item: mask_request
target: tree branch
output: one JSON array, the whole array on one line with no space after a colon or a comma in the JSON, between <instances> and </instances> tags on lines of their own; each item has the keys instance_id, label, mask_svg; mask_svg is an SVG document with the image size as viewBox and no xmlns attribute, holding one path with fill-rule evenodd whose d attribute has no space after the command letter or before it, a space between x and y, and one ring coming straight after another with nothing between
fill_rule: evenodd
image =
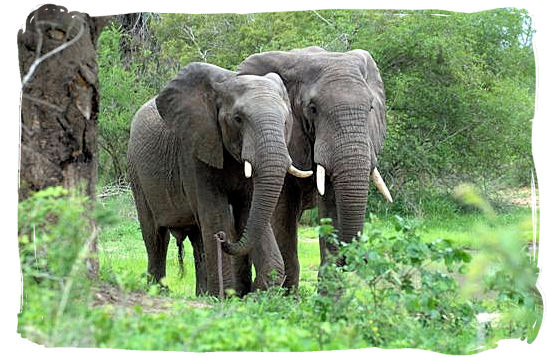
<instances>
[{"instance_id":1,"label":"tree branch","mask_svg":"<svg viewBox=\"0 0 550 358\"><path fill-rule=\"evenodd\" d=\"M208 50L202 51L200 45L197 43L196 38L191 27L187 26L184 26L184 30L190 40L196 48L203 62L208 62L207 60L207 56Z\"/></svg>"},{"instance_id":2,"label":"tree branch","mask_svg":"<svg viewBox=\"0 0 550 358\"><path fill-rule=\"evenodd\" d=\"M315 10L311 11L320 19L325 23L330 26L333 27L335 27L335 25L326 19L322 16Z\"/></svg>"}]
</instances>

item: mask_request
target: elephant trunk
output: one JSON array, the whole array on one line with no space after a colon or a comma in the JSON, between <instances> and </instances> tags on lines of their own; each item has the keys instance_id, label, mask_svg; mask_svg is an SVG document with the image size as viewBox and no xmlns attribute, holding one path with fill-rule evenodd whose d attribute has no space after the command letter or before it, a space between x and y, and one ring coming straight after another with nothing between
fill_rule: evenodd
<instances>
[{"instance_id":1,"label":"elephant trunk","mask_svg":"<svg viewBox=\"0 0 550 358\"><path fill-rule=\"evenodd\" d=\"M331 133L337 133L332 140L325 140L321 137L322 143L316 146L316 161L321 165L325 164L334 193L335 217L332 218L339 233L339 239L345 242L350 242L362 231L367 205L367 194L371 170L374 166L375 157L371 147L366 121L368 110L364 108L351 108L343 106L334 110L329 119L332 124L337 124L338 128L332 128ZM336 248L329 245L329 251L335 252ZM322 145L324 141L333 145ZM324 152L324 148L328 148L330 153Z\"/></svg>"},{"instance_id":2,"label":"elephant trunk","mask_svg":"<svg viewBox=\"0 0 550 358\"><path fill-rule=\"evenodd\" d=\"M222 242L222 249L230 255L244 255L250 253L255 246L262 245L270 245L276 242L274 237L268 237L273 235L270 229L270 221L281 191L286 173L291 164L291 160L284 140L284 136L278 123L279 119L264 115L263 120L258 122L262 129L258 131L255 137L253 155L244 153L242 158L251 157L252 174L254 191L249 216L243 236L236 242L232 243L226 241ZM277 247L274 255L280 257L279 251Z\"/></svg>"},{"instance_id":3,"label":"elephant trunk","mask_svg":"<svg viewBox=\"0 0 550 358\"><path fill-rule=\"evenodd\" d=\"M333 181L336 205L336 210L338 217L340 239L345 242L350 242L361 232L362 232L367 204L367 194L369 182L370 164L366 159L364 155L360 155L354 153L349 155L343 154L344 158L340 159L336 167L345 167L345 169L335 169Z\"/></svg>"}]
</instances>

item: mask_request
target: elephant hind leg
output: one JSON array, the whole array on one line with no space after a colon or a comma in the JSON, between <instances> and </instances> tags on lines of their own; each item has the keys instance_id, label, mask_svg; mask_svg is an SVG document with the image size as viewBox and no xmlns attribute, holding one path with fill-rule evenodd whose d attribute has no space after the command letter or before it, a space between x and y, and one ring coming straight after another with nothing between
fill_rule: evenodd
<instances>
[{"instance_id":1,"label":"elephant hind leg","mask_svg":"<svg viewBox=\"0 0 550 358\"><path fill-rule=\"evenodd\" d=\"M152 213L148 205L138 180L131 180L132 186L132 190L137 210L140 226L148 257L148 268L147 272L149 276L149 281L156 283L160 283L161 279L165 277L166 269L166 263L167 249L169 241L169 235L167 227L161 227L156 224Z\"/></svg>"},{"instance_id":2,"label":"elephant hind leg","mask_svg":"<svg viewBox=\"0 0 550 358\"><path fill-rule=\"evenodd\" d=\"M175 228L171 228L170 231L175 238L178 246L178 259L180 270L180 274L183 274L184 267L183 258L183 242L187 236L188 237L193 248L193 249L196 283L196 294L197 296L206 294L207 289L206 278L207 278L205 257L201 234L197 226L183 229Z\"/></svg>"},{"instance_id":3,"label":"elephant hind leg","mask_svg":"<svg viewBox=\"0 0 550 358\"><path fill-rule=\"evenodd\" d=\"M148 273L153 283L161 283L162 278L166 277L166 264L167 250L169 242L169 234L166 227L158 227L151 231L143 233L146 248L148 256Z\"/></svg>"}]
</instances>

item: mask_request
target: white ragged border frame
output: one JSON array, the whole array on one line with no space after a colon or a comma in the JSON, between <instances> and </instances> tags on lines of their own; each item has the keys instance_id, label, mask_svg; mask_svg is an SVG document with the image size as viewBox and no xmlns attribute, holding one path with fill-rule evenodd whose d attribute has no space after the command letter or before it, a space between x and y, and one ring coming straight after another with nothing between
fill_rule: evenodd
<instances>
[{"instance_id":1,"label":"white ragged border frame","mask_svg":"<svg viewBox=\"0 0 550 358\"><path fill-rule=\"evenodd\" d=\"M546 240L542 238L550 229L550 216L542 203L549 203L545 190L549 178L550 158L546 153L550 150L550 128L549 98L550 48L550 20L544 0L479 0L475 1L403 0L370 1L362 0L290 0L268 1L240 0L202 0L198 1L148 0L20 0L6 3L1 25L2 48L6 53L2 58L2 105L8 109L3 113L0 137L3 175L1 184L3 237L1 255L3 293L0 306L0 337L2 344L1 352L24 357L27 353L47 357L63 358L77 355L84 357L96 357L98 353L107 357L187 357L191 355L204 358L205 354L173 352L149 352L100 349L44 348L20 337L16 332L21 283L18 275L19 259L17 252L17 177L19 140L18 136L20 93L17 88L21 83L18 64L16 35L18 30L24 26L27 15L43 4L52 3L66 7L70 11L78 11L97 16L145 11L158 12L184 12L188 13L294 11L331 8L352 9L368 8L373 9L443 9L451 11L472 12L504 7L526 8L532 17L536 32L533 40L537 70L535 117L533 124L533 152L536 168L536 175L532 175L533 245L533 260L538 254L540 273L537 286L544 299L545 289L550 290L550 275L546 271L549 267ZM515 340L500 341L497 348L479 353L474 357L530 356L537 357L546 356L550 346L550 314L546 314L537 338L531 345ZM370 348L359 350L340 352L364 357L448 357L442 354L414 349L390 350ZM298 355L313 357L331 357L336 352L306 352ZM242 357L243 353L210 353L205 356ZM537 190L540 205L540 220L538 220ZM247 352L247 356L256 356L255 352ZM289 353L277 353L289 357ZM539 236L538 245L536 239L537 232Z\"/></svg>"}]
</instances>

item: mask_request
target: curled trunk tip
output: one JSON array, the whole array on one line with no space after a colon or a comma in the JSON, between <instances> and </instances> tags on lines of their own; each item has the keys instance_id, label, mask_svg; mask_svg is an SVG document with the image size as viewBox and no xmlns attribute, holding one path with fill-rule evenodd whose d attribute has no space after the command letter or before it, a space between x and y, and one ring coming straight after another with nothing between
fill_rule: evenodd
<instances>
[{"instance_id":1,"label":"curled trunk tip","mask_svg":"<svg viewBox=\"0 0 550 358\"><path fill-rule=\"evenodd\" d=\"M214 238L220 242L223 251L228 254L234 256L242 256L248 254L251 248L251 246L247 235L244 233L240 240L237 242L232 243L227 240L225 232L221 231L215 234L214 233Z\"/></svg>"}]
</instances>

